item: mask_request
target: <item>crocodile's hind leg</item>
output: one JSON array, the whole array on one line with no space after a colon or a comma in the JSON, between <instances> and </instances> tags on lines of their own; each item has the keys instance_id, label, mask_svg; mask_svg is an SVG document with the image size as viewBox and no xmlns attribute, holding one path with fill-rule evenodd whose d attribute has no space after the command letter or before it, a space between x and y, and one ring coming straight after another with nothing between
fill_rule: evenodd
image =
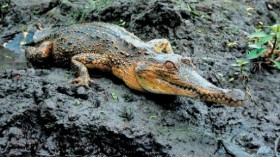
<instances>
[{"instance_id":1,"label":"crocodile's hind leg","mask_svg":"<svg viewBox=\"0 0 280 157\"><path fill-rule=\"evenodd\" d=\"M111 68L107 67L109 64L109 57L107 56L91 53L82 53L84 54L80 54L73 56L71 60L74 65L75 68L77 68L77 73L78 77L69 82L77 86L82 86L89 87L89 84L94 82L91 80L89 76L88 69L86 68L93 68L105 71L110 69Z\"/></svg>"},{"instance_id":2,"label":"crocodile's hind leg","mask_svg":"<svg viewBox=\"0 0 280 157\"><path fill-rule=\"evenodd\" d=\"M150 41L146 43L148 44L155 50L157 51L164 52L168 54L172 54L174 53L171 46L170 42L166 39L152 39L154 40L150 40Z\"/></svg>"},{"instance_id":3,"label":"crocodile's hind leg","mask_svg":"<svg viewBox=\"0 0 280 157\"><path fill-rule=\"evenodd\" d=\"M50 55L51 54L53 45L52 42L48 41L44 41L46 42L41 43L38 47L30 46L27 47L25 51L25 56L28 61L35 64L35 65L42 66L43 64Z\"/></svg>"}]
</instances>

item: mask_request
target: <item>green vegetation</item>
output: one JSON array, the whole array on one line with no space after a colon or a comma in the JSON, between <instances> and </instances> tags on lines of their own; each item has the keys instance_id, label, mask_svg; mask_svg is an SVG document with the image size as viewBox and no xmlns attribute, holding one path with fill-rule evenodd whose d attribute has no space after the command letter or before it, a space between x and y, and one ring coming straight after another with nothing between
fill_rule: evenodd
<instances>
[{"instance_id":1,"label":"green vegetation","mask_svg":"<svg viewBox=\"0 0 280 157\"><path fill-rule=\"evenodd\" d=\"M224 0L224 3L231 3L231 1L229 0Z\"/></svg>"},{"instance_id":2,"label":"green vegetation","mask_svg":"<svg viewBox=\"0 0 280 157\"><path fill-rule=\"evenodd\" d=\"M1 9L8 9L9 5L9 3L4 3L1 5Z\"/></svg>"},{"instance_id":3,"label":"green vegetation","mask_svg":"<svg viewBox=\"0 0 280 157\"><path fill-rule=\"evenodd\" d=\"M251 48L251 49L247 54L247 59L252 60L254 64L255 63L259 63L257 64L260 65L260 62L272 67L274 67L280 70L280 39L279 41L280 35L280 24L274 24L276 25L265 27L262 28L267 28L267 30L260 30L253 33L248 36L250 41L249 42L249 48Z\"/></svg>"},{"instance_id":4,"label":"green vegetation","mask_svg":"<svg viewBox=\"0 0 280 157\"><path fill-rule=\"evenodd\" d=\"M119 99L118 98L117 94L113 92L114 93L111 93L112 98L115 100Z\"/></svg>"},{"instance_id":5,"label":"green vegetation","mask_svg":"<svg viewBox=\"0 0 280 157\"><path fill-rule=\"evenodd\" d=\"M64 74L64 77L68 79L69 79L73 76L72 75L70 71L66 71Z\"/></svg>"},{"instance_id":6,"label":"green vegetation","mask_svg":"<svg viewBox=\"0 0 280 157\"><path fill-rule=\"evenodd\" d=\"M183 9L181 10L185 10L189 12L194 15L200 15L199 11L196 10L188 4L187 5L184 1L180 0L177 0L179 1L175 1L178 8Z\"/></svg>"},{"instance_id":7,"label":"green vegetation","mask_svg":"<svg viewBox=\"0 0 280 157\"><path fill-rule=\"evenodd\" d=\"M118 22L118 25L122 27L124 27L126 23L127 22L122 19L121 18Z\"/></svg>"},{"instance_id":8,"label":"green vegetation","mask_svg":"<svg viewBox=\"0 0 280 157\"><path fill-rule=\"evenodd\" d=\"M86 6L89 8L95 7L93 8L95 8L97 12L99 12L103 9L111 5L113 1L111 0L92 0L88 1L91 3L91 6Z\"/></svg>"},{"instance_id":9,"label":"green vegetation","mask_svg":"<svg viewBox=\"0 0 280 157\"><path fill-rule=\"evenodd\" d=\"M199 12L191 7L190 5L187 5L187 9L191 14L195 15L199 15Z\"/></svg>"},{"instance_id":10,"label":"green vegetation","mask_svg":"<svg viewBox=\"0 0 280 157\"><path fill-rule=\"evenodd\" d=\"M236 67L240 68L239 69L240 78L247 79L245 78L249 77L249 70L247 66L246 66L249 62L250 61L239 59L238 60L237 58L236 63L235 63L230 66ZM233 81L234 78L232 78L228 81Z\"/></svg>"},{"instance_id":11,"label":"green vegetation","mask_svg":"<svg viewBox=\"0 0 280 157\"><path fill-rule=\"evenodd\" d=\"M121 113L119 116L122 118L127 119L125 120L130 121L134 118L133 113L134 111L132 109L128 108L125 106L123 110L124 111L120 111Z\"/></svg>"},{"instance_id":12,"label":"green vegetation","mask_svg":"<svg viewBox=\"0 0 280 157\"><path fill-rule=\"evenodd\" d=\"M32 13L35 15L39 15L39 10L37 9L31 9Z\"/></svg>"},{"instance_id":13,"label":"green vegetation","mask_svg":"<svg viewBox=\"0 0 280 157\"><path fill-rule=\"evenodd\" d=\"M113 4L113 0L89 0L84 3L80 4L79 9L79 11L73 10L70 9L67 15L68 15L72 18L68 21L66 21L67 25L69 24L73 24L77 22L82 23L80 22L85 22L88 16L89 15L93 12L97 13L98 14L105 8ZM73 0L62 0L60 4L60 8L63 5L69 6L73 6L76 2Z\"/></svg>"},{"instance_id":14,"label":"green vegetation","mask_svg":"<svg viewBox=\"0 0 280 157\"><path fill-rule=\"evenodd\" d=\"M155 114L152 114L147 117L150 119L155 119L159 117Z\"/></svg>"},{"instance_id":15,"label":"green vegetation","mask_svg":"<svg viewBox=\"0 0 280 157\"><path fill-rule=\"evenodd\" d=\"M80 106L81 104L80 100L76 99L75 102L75 106Z\"/></svg>"},{"instance_id":16,"label":"green vegetation","mask_svg":"<svg viewBox=\"0 0 280 157\"><path fill-rule=\"evenodd\" d=\"M106 113L106 111L104 110L99 110L99 113L103 115L107 114Z\"/></svg>"},{"instance_id":17,"label":"green vegetation","mask_svg":"<svg viewBox=\"0 0 280 157\"><path fill-rule=\"evenodd\" d=\"M177 46L173 45L172 48L175 52L177 50Z\"/></svg>"},{"instance_id":18,"label":"green vegetation","mask_svg":"<svg viewBox=\"0 0 280 157\"><path fill-rule=\"evenodd\" d=\"M246 80L249 78L249 72L253 72L263 68L264 65L267 68L275 68L279 70L280 70L280 24L276 24L272 26L265 26L264 27L262 23L259 23L258 27L260 28L255 32L249 35L248 36L249 39L248 46L250 50L247 54L247 59L237 59L235 63L230 66L237 67L238 69L238 74L241 79ZM229 48L235 46L237 42L228 42L226 46ZM249 71L248 64L250 60L253 65L251 69ZM228 81L232 81L236 78L231 77Z\"/></svg>"},{"instance_id":19,"label":"green vegetation","mask_svg":"<svg viewBox=\"0 0 280 157\"><path fill-rule=\"evenodd\" d=\"M237 45L237 43L235 42L228 42L226 46L229 48L231 48Z\"/></svg>"}]
</instances>

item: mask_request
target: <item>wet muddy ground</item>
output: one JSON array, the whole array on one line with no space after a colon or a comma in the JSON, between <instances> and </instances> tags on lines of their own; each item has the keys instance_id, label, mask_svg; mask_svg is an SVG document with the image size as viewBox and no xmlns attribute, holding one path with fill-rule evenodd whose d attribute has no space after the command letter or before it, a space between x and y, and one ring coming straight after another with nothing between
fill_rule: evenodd
<instances>
[{"instance_id":1,"label":"wet muddy ground","mask_svg":"<svg viewBox=\"0 0 280 157\"><path fill-rule=\"evenodd\" d=\"M276 70L263 70L249 75L248 82L239 77L240 71L231 65L235 63L237 59L245 58L247 49L247 35L255 30L261 22L267 26L279 22L280 2L276 0L254 0L250 1L210 0L199 1L191 0L124 1L88 0L77 1L67 0L45 0L41 1L11 0L1 0L1 14L0 29L2 45L18 35L9 35L28 30L35 30L34 26L39 20L47 27L58 27L71 24L95 21L103 21L117 24L124 27L144 40L149 40L155 38L166 38L170 40L175 52L184 56L191 56L199 70L200 74L219 87L228 88L238 88L247 92L250 97L243 107L234 108L178 96L168 96L140 93L129 89L119 80L110 74L92 73L95 83L88 89L82 87L76 88L67 83L74 75L71 70L58 68L46 69L37 69L27 68L25 62L22 51L10 52L6 49L0 48L0 146L0 155L17 156L153 156L199 157L208 156L248 157L252 156L268 157L279 156L280 150L280 88L279 83L280 73ZM230 42L236 42L236 46L230 47L226 46Z\"/></svg>"}]
</instances>

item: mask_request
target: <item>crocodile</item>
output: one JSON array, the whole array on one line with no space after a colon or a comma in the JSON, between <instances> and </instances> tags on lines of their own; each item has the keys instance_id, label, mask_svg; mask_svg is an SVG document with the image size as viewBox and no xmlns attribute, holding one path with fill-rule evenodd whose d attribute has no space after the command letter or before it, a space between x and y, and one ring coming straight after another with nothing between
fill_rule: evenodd
<instances>
[{"instance_id":1,"label":"crocodile","mask_svg":"<svg viewBox=\"0 0 280 157\"><path fill-rule=\"evenodd\" d=\"M99 22L95 22L84 24L77 24L65 27L50 29L43 29L39 26L33 37L33 42L26 44L27 47L25 53L27 61L34 66L43 67L51 63L53 66L68 67L71 65L75 68L78 76L69 82L77 86L82 86L89 87L93 80L89 77L88 69L96 69L110 72L114 75L122 80L130 88L138 91L147 92L158 94L174 95L183 96L200 99L210 102L224 104L230 106L241 106L245 99L245 94L242 90L236 89L227 89L219 88L202 77L197 71L195 66L190 57L184 57L173 52L170 42L166 39L155 39L145 42L132 33L117 25Z\"/></svg>"}]
</instances>

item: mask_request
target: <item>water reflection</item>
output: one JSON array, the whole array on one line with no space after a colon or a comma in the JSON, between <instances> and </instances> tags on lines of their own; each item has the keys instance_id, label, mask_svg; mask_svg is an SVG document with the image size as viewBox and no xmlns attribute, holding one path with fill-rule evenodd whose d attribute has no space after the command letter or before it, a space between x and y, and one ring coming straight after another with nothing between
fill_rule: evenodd
<instances>
[{"instance_id":1,"label":"water reflection","mask_svg":"<svg viewBox=\"0 0 280 157\"><path fill-rule=\"evenodd\" d=\"M25 37L24 38L24 33L19 33L11 40L7 43L4 44L4 47L0 46L0 73L4 71L6 69L23 69L27 67L26 61L24 53L24 46L20 46L25 42L30 42L30 40L32 40L33 33L27 33Z\"/></svg>"},{"instance_id":2,"label":"water reflection","mask_svg":"<svg viewBox=\"0 0 280 157\"><path fill-rule=\"evenodd\" d=\"M1 47L0 48L0 73L2 72L6 69L23 69L27 67L24 52L18 52L16 53L5 48Z\"/></svg>"}]
</instances>

